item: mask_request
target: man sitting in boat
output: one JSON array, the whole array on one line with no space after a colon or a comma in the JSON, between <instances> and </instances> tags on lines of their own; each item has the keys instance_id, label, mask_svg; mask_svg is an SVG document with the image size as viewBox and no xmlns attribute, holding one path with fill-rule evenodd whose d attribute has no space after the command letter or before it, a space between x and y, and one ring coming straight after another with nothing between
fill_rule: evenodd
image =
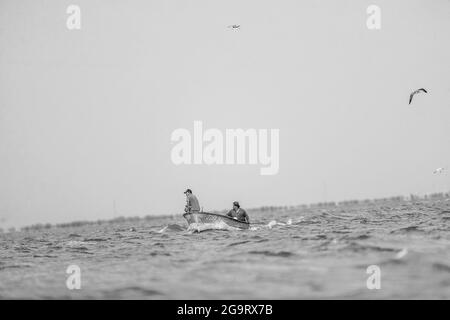
<instances>
[{"instance_id":1,"label":"man sitting in boat","mask_svg":"<svg viewBox=\"0 0 450 320\"><path fill-rule=\"evenodd\" d=\"M229 216L240 221L250 223L249 221L249 217L245 210L241 208L240 207L239 202L235 201L234 203L233 201L233 209L230 210L227 214L227 216Z\"/></svg>"},{"instance_id":2,"label":"man sitting in boat","mask_svg":"<svg viewBox=\"0 0 450 320\"><path fill-rule=\"evenodd\" d=\"M196 196L192 194L192 190L191 189L187 189L184 193L186 196L186 201L185 212L190 213L198 213L200 210L199 202Z\"/></svg>"}]
</instances>

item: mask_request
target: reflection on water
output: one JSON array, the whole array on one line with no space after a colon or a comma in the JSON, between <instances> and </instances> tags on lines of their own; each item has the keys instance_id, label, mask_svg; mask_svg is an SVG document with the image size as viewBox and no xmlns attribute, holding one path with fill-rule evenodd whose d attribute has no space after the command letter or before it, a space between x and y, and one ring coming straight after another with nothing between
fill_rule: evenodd
<instances>
[{"instance_id":1,"label":"reflection on water","mask_svg":"<svg viewBox=\"0 0 450 320\"><path fill-rule=\"evenodd\" d=\"M88 225L71 228L56 228L34 231L0 234L0 298L125 299L231 299L372 298L427 298L450 299L450 201L437 200L412 203L400 201L386 205L374 204L340 206L326 209L298 209L258 212L249 212L255 224L250 230L212 230L196 233L189 231L183 218L161 218L131 222L124 221L112 224ZM378 265L381 271L381 290L368 290L366 286L367 275L366 270L369 265ZM68 290L66 268L74 264L81 268L81 290Z\"/></svg>"}]
</instances>

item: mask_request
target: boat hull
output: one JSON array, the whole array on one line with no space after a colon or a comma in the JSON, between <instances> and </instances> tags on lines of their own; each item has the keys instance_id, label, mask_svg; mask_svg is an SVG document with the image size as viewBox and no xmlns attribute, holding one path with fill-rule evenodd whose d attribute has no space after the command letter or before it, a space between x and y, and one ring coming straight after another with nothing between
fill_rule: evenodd
<instances>
[{"instance_id":1,"label":"boat hull","mask_svg":"<svg viewBox=\"0 0 450 320\"><path fill-rule=\"evenodd\" d=\"M219 225L225 225L229 227L241 229L247 229L250 227L250 223L239 221L230 217L223 215L213 213L201 212L197 213L186 213L182 216L188 221L189 226L194 225L212 225L210 226Z\"/></svg>"}]
</instances>

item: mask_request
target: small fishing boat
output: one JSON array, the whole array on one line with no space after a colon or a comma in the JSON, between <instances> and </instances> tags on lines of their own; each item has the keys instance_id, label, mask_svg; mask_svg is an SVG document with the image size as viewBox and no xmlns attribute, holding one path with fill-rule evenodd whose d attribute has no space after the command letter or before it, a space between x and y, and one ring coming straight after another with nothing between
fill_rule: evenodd
<instances>
[{"instance_id":1,"label":"small fishing boat","mask_svg":"<svg viewBox=\"0 0 450 320\"><path fill-rule=\"evenodd\" d=\"M248 229L251 225L249 223L237 220L228 216L219 214L204 212L199 212L195 213L186 213L182 215L187 221L190 228L192 227L198 231L210 229L224 229L227 227L242 229Z\"/></svg>"}]
</instances>

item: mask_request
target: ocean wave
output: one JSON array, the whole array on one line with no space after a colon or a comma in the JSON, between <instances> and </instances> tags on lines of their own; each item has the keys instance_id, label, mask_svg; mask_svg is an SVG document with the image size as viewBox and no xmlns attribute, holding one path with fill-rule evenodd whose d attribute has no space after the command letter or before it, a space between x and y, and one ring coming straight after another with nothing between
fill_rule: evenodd
<instances>
[{"instance_id":1,"label":"ocean wave","mask_svg":"<svg viewBox=\"0 0 450 320\"><path fill-rule=\"evenodd\" d=\"M230 226L223 221L222 220L218 220L212 223L191 223L188 228L187 230L192 233L205 231L210 230L228 230L230 231L235 230L239 230L241 229Z\"/></svg>"},{"instance_id":2,"label":"ocean wave","mask_svg":"<svg viewBox=\"0 0 450 320\"><path fill-rule=\"evenodd\" d=\"M436 263L433 263L432 268L435 270L439 271L450 272L450 266L446 264L442 263L438 263L440 262Z\"/></svg>"},{"instance_id":3,"label":"ocean wave","mask_svg":"<svg viewBox=\"0 0 450 320\"><path fill-rule=\"evenodd\" d=\"M293 222L292 218L289 218L285 223L283 222L279 222L276 220L272 220L267 223L268 224L260 223L256 224L251 224L250 230L256 231L261 229L262 228L266 228L271 229L276 226L290 226L299 224L302 220L302 219Z\"/></svg>"},{"instance_id":4,"label":"ocean wave","mask_svg":"<svg viewBox=\"0 0 450 320\"><path fill-rule=\"evenodd\" d=\"M87 238L82 241L87 242L100 242L112 240L109 238Z\"/></svg>"},{"instance_id":5,"label":"ocean wave","mask_svg":"<svg viewBox=\"0 0 450 320\"><path fill-rule=\"evenodd\" d=\"M183 299L187 291L192 299L224 298L237 299L242 297L268 299L275 297L292 299L303 298L353 297L372 298L377 297L423 298L448 298L450 264L445 254L448 250L450 205L428 209L407 203L410 214L398 207L381 212L375 207L340 208L321 214L322 210L306 209L296 213L283 211L251 212L252 222L250 230L240 230L217 224L203 227L212 230L199 234L189 230L182 216L132 223L138 231L130 231L131 224L122 222L115 225L83 226L64 231L56 228L40 231L0 234L0 281L3 285L0 294L4 298L113 299L158 298ZM64 269L71 263L79 263L90 279L98 278L93 284L86 283L80 291L67 291L63 284L67 276ZM379 265L383 274L390 276L382 281L382 291L369 291L366 287L366 268L372 264ZM389 279L402 279L387 286ZM23 281L25 275L31 281ZM365 217L370 221L364 225Z\"/></svg>"},{"instance_id":6,"label":"ocean wave","mask_svg":"<svg viewBox=\"0 0 450 320\"><path fill-rule=\"evenodd\" d=\"M366 240L372 237L368 234L366 233L362 233L364 234L347 234L342 237L342 239L353 240Z\"/></svg>"},{"instance_id":7,"label":"ocean wave","mask_svg":"<svg viewBox=\"0 0 450 320\"><path fill-rule=\"evenodd\" d=\"M10 269L16 269L29 268L32 266L28 264L14 264L12 265L0 265L0 272L1 270Z\"/></svg>"},{"instance_id":8,"label":"ocean wave","mask_svg":"<svg viewBox=\"0 0 450 320\"><path fill-rule=\"evenodd\" d=\"M187 230L183 227L177 224L170 224L164 227L160 230L159 229L158 233L173 232L178 232Z\"/></svg>"},{"instance_id":9,"label":"ocean wave","mask_svg":"<svg viewBox=\"0 0 450 320\"><path fill-rule=\"evenodd\" d=\"M82 241L75 241L71 240L73 241L69 241L65 244L65 248L69 251L74 253L91 254L95 254L89 250L92 245L90 243Z\"/></svg>"},{"instance_id":10,"label":"ocean wave","mask_svg":"<svg viewBox=\"0 0 450 320\"><path fill-rule=\"evenodd\" d=\"M22 246L15 247L14 250L22 253L29 253L31 252L31 248L28 247L24 245L20 245Z\"/></svg>"},{"instance_id":11,"label":"ocean wave","mask_svg":"<svg viewBox=\"0 0 450 320\"><path fill-rule=\"evenodd\" d=\"M261 255L275 257L290 257L296 254L293 253L288 251L284 251L274 252L266 250L260 251L254 250L247 252L250 254Z\"/></svg>"},{"instance_id":12,"label":"ocean wave","mask_svg":"<svg viewBox=\"0 0 450 320\"><path fill-rule=\"evenodd\" d=\"M81 248L87 248L85 247L86 243L83 241L68 241L65 245L67 246L65 247L72 248L76 248L74 249Z\"/></svg>"},{"instance_id":13,"label":"ocean wave","mask_svg":"<svg viewBox=\"0 0 450 320\"><path fill-rule=\"evenodd\" d=\"M303 240L323 240L328 238L326 234L316 234L318 235L304 236L297 236L297 237L302 239Z\"/></svg>"},{"instance_id":14,"label":"ocean wave","mask_svg":"<svg viewBox=\"0 0 450 320\"><path fill-rule=\"evenodd\" d=\"M170 256L172 255L168 252L156 251L152 252L151 251L150 256Z\"/></svg>"},{"instance_id":15,"label":"ocean wave","mask_svg":"<svg viewBox=\"0 0 450 320\"><path fill-rule=\"evenodd\" d=\"M144 237L140 235L138 235L134 236L126 237L126 240L140 240L144 239Z\"/></svg>"},{"instance_id":16,"label":"ocean wave","mask_svg":"<svg viewBox=\"0 0 450 320\"><path fill-rule=\"evenodd\" d=\"M131 296L135 295L141 297L139 298L146 297L152 297L160 295L163 295L163 293L159 291L153 289L147 288L140 286L128 286L130 287L118 288L117 288L113 290L103 291L103 294L104 298L109 299L120 299L124 297Z\"/></svg>"},{"instance_id":17,"label":"ocean wave","mask_svg":"<svg viewBox=\"0 0 450 320\"><path fill-rule=\"evenodd\" d=\"M396 252L399 250L395 248L385 247L375 245L363 244L365 245L355 242L351 242L342 248L343 250L347 250L355 252L364 251L388 252Z\"/></svg>"},{"instance_id":18,"label":"ocean wave","mask_svg":"<svg viewBox=\"0 0 450 320\"><path fill-rule=\"evenodd\" d=\"M54 255L40 254L35 254L34 253L33 258L56 258L59 256Z\"/></svg>"},{"instance_id":19,"label":"ocean wave","mask_svg":"<svg viewBox=\"0 0 450 320\"><path fill-rule=\"evenodd\" d=\"M409 226L396 229L391 231L391 233L409 233L420 232L424 232L423 230L419 229L420 228L416 225L411 225L413 226Z\"/></svg>"},{"instance_id":20,"label":"ocean wave","mask_svg":"<svg viewBox=\"0 0 450 320\"><path fill-rule=\"evenodd\" d=\"M230 247L235 246L248 243L252 241L248 240L245 240L247 241L240 241L231 243L226 246Z\"/></svg>"}]
</instances>

